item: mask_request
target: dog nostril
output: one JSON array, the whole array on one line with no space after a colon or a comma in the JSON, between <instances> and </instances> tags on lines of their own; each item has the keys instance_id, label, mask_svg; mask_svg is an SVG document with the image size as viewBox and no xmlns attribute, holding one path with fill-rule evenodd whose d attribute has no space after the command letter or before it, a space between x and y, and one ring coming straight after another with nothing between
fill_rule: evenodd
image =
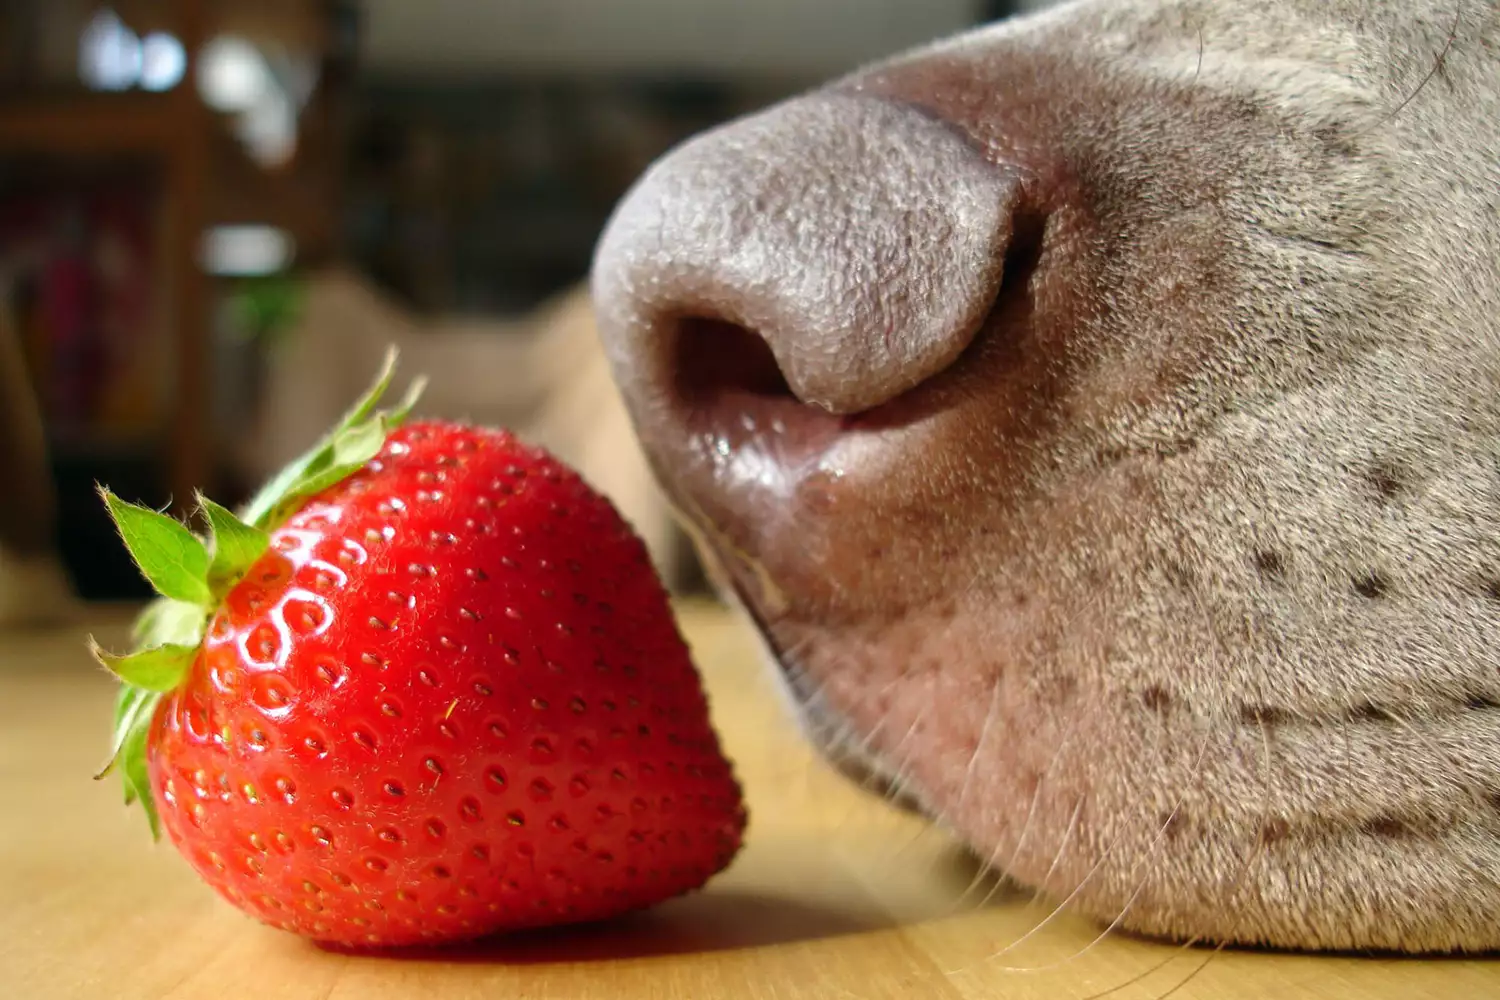
<instances>
[{"instance_id":1,"label":"dog nostril","mask_svg":"<svg viewBox=\"0 0 1500 1000\"><path fill-rule=\"evenodd\" d=\"M845 429L846 419L798 398L766 340L748 328L719 319L687 318L674 324L668 349L670 390L685 428L712 448L722 460L748 444L765 459L796 465L824 449Z\"/></svg>"},{"instance_id":2,"label":"dog nostril","mask_svg":"<svg viewBox=\"0 0 1500 1000\"><path fill-rule=\"evenodd\" d=\"M710 406L725 396L746 396L773 399L793 399L793 393L769 346L762 337L738 325L715 319L689 318L679 322L673 347L675 358L671 370L675 396L694 409Z\"/></svg>"}]
</instances>

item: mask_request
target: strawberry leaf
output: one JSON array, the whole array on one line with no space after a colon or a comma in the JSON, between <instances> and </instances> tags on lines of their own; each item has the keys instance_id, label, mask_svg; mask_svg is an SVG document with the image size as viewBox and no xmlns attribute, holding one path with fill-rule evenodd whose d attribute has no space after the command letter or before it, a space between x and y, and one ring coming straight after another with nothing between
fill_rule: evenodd
<instances>
[{"instance_id":1,"label":"strawberry leaf","mask_svg":"<svg viewBox=\"0 0 1500 1000\"><path fill-rule=\"evenodd\" d=\"M376 412L376 408L390 385L396 367L397 353L394 348L388 351L373 385L330 432L310 449L281 470L247 504L242 515L244 521L264 530L272 530L295 509L297 503L344 479L376 454L387 433L404 421L422 388L422 380L415 380L405 400L394 411ZM378 433L379 439L373 451L368 451L368 440ZM355 462L357 453L365 456Z\"/></svg>"},{"instance_id":2,"label":"strawberry leaf","mask_svg":"<svg viewBox=\"0 0 1500 1000\"><path fill-rule=\"evenodd\" d=\"M206 610L203 606L166 598L158 598L147 605L134 624L132 638L137 649L141 649L170 644L195 646L201 641L206 625Z\"/></svg>"},{"instance_id":3,"label":"strawberry leaf","mask_svg":"<svg viewBox=\"0 0 1500 1000\"><path fill-rule=\"evenodd\" d=\"M236 585L246 572L269 549L270 535L262 529L245 523L234 513L199 493L198 502L212 533L212 557L207 576L209 585L215 597L221 597Z\"/></svg>"},{"instance_id":4,"label":"strawberry leaf","mask_svg":"<svg viewBox=\"0 0 1500 1000\"><path fill-rule=\"evenodd\" d=\"M90 640L91 652L100 663L128 685L156 692L169 692L180 684L198 651L196 646L176 645L162 645L139 650L129 654L119 655L109 653Z\"/></svg>"},{"instance_id":5,"label":"strawberry leaf","mask_svg":"<svg viewBox=\"0 0 1500 1000\"><path fill-rule=\"evenodd\" d=\"M118 758L125 790L125 801L128 806L133 800L139 800L146 815L153 840L160 839L160 826L159 815L150 789L148 760L146 745L152 719L161 697L160 693L151 693L134 715L134 723L127 733Z\"/></svg>"},{"instance_id":6,"label":"strawberry leaf","mask_svg":"<svg viewBox=\"0 0 1500 1000\"><path fill-rule=\"evenodd\" d=\"M385 419L391 428L399 427L407 419L426 389L427 379L423 376L417 376L409 385L406 393L395 409L388 412Z\"/></svg>"},{"instance_id":7,"label":"strawberry leaf","mask_svg":"<svg viewBox=\"0 0 1500 1000\"><path fill-rule=\"evenodd\" d=\"M288 506L315 495L353 474L379 453L389 432L395 425L388 414L383 414L348 429L338 435L332 443L327 465L317 470L309 470L305 476L290 486L281 504Z\"/></svg>"},{"instance_id":8,"label":"strawberry leaf","mask_svg":"<svg viewBox=\"0 0 1500 1000\"><path fill-rule=\"evenodd\" d=\"M101 770L94 775L96 780L102 779L118 767L121 771L124 788L124 802L128 806L137 800L142 802L154 839L159 838L159 818L150 792L146 750L146 742L152 720L162 697L161 693L127 685L122 686L116 700L115 724L110 757Z\"/></svg>"},{"instance_id":9,"label":"strawberry leaf","mask_svg":"<svg viewBox=\"0 0 1500 1000\"><path fill-rule=\"evenodd\" d=\"M126 546L143 575L162 596L195 604L205 604L210 597L207 579L209 556L201 541L178 521L150 509L121 500L106 488L100 487L100 493Z\"/></svg>"},{"instance_id":10,"label":"strawberry leaf","mask_svg":"<svg viewBox=\"0 0 1500 1000\"><path fill-rule=\"evenodd\" d=\"M154 693L127 685L122 685L117 692L115 707L113 735L110 746L111 756L105 766L96 774L96 778L102 777L112 769L115 759L127 733L134 713L142 700L147 698Z\"/></svg>"}]
</instances>

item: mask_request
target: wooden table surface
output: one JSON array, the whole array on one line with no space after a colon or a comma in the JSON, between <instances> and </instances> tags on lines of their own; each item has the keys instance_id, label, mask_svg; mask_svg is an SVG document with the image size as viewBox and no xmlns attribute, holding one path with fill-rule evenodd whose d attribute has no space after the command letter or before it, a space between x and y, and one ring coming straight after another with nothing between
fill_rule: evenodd
<instances>
[{"instance_id":1,"label":"wooden table surface","mask_svg":"<svg viewBox=\"0 0 1500 1000\"><path fill-rule=\"evenodd\" d=\"M318 1000L628 998L707 1000L711 998L1048 998L1437 998L1500 997L1500 963L1299 956L1171 947L1112 934L1068 915L1040 924L1051 911L1025 893L974 881L975 870L941 833L859 791L811 758L789 723L748 631L720 610L704 605L683 608L683 622L708 680L718 725L747 789L753 819L746 848L732 868L700 893L619 922L581 930L527 934L442 953L360 957L331 953L250 921L211 894L167 845L152 847L137 813L123 810L115 787L88 780L102 750L113 686L83 655L83 631L0 635L0 999L6 1000L197 1000ZM100 635L117 635L118 620Z\"/></svg>"}]
</instances>

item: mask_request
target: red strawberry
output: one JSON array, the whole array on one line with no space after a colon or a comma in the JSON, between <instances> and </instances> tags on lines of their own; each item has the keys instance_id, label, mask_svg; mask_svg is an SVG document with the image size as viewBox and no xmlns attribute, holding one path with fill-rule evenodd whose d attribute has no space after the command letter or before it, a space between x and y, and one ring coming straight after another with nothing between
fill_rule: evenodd
<instances>
[{"instance_id":1,"label":"red strawberry","mask_svg":"<svg viewBox=\"0 0 1500 1000\"><path fill-rule=\"evenodd\" d=\"M610 505L559 462L502 432L431 422L396 428L406 411L371 413L390 371L343 425L252 502L243 520L204 500L213 538L209 548L173 520L105 495L125 540L162 597L143 620L138 653L99 658L124 678L115 744L128 795L159 811L172 841L206 881L236 905L267 922L321 940L369 946L467 938L506 929L605 918L699 887L735 856L745 824L740 792L709 723L703 691L643 546Z\"/></svg>"}]
</instances>

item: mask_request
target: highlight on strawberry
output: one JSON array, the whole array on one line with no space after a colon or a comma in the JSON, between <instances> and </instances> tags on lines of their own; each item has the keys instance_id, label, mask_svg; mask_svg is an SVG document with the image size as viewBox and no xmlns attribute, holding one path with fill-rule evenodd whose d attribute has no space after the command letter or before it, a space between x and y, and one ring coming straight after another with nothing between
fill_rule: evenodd
<instances>
[{"instance_id":1,"label":"highlight on strawberry","mask_svg":"<svg viewBox=\"0 0 1500 1000\"><path fill-rule=\"evenodd\" d=\"M396 366L393 352L370 390L325 438L277 475L237 513L199 496L204 532L100 490L123 541L158 595L135 624L132 650L117 654L92 646L98 660L120 679L110 756L99 777L115 771L158 837L161 826L189 864L228 901L267 923L323 942L379 947L472 938L518 928L604 919L698 888L736 856L747 821L740 790L711 725L704 690L643 544L609 502L559 461L508 433L447 422L407 421L422 385L391 409L379 408Z\"/></svg>"}]
</instances>

